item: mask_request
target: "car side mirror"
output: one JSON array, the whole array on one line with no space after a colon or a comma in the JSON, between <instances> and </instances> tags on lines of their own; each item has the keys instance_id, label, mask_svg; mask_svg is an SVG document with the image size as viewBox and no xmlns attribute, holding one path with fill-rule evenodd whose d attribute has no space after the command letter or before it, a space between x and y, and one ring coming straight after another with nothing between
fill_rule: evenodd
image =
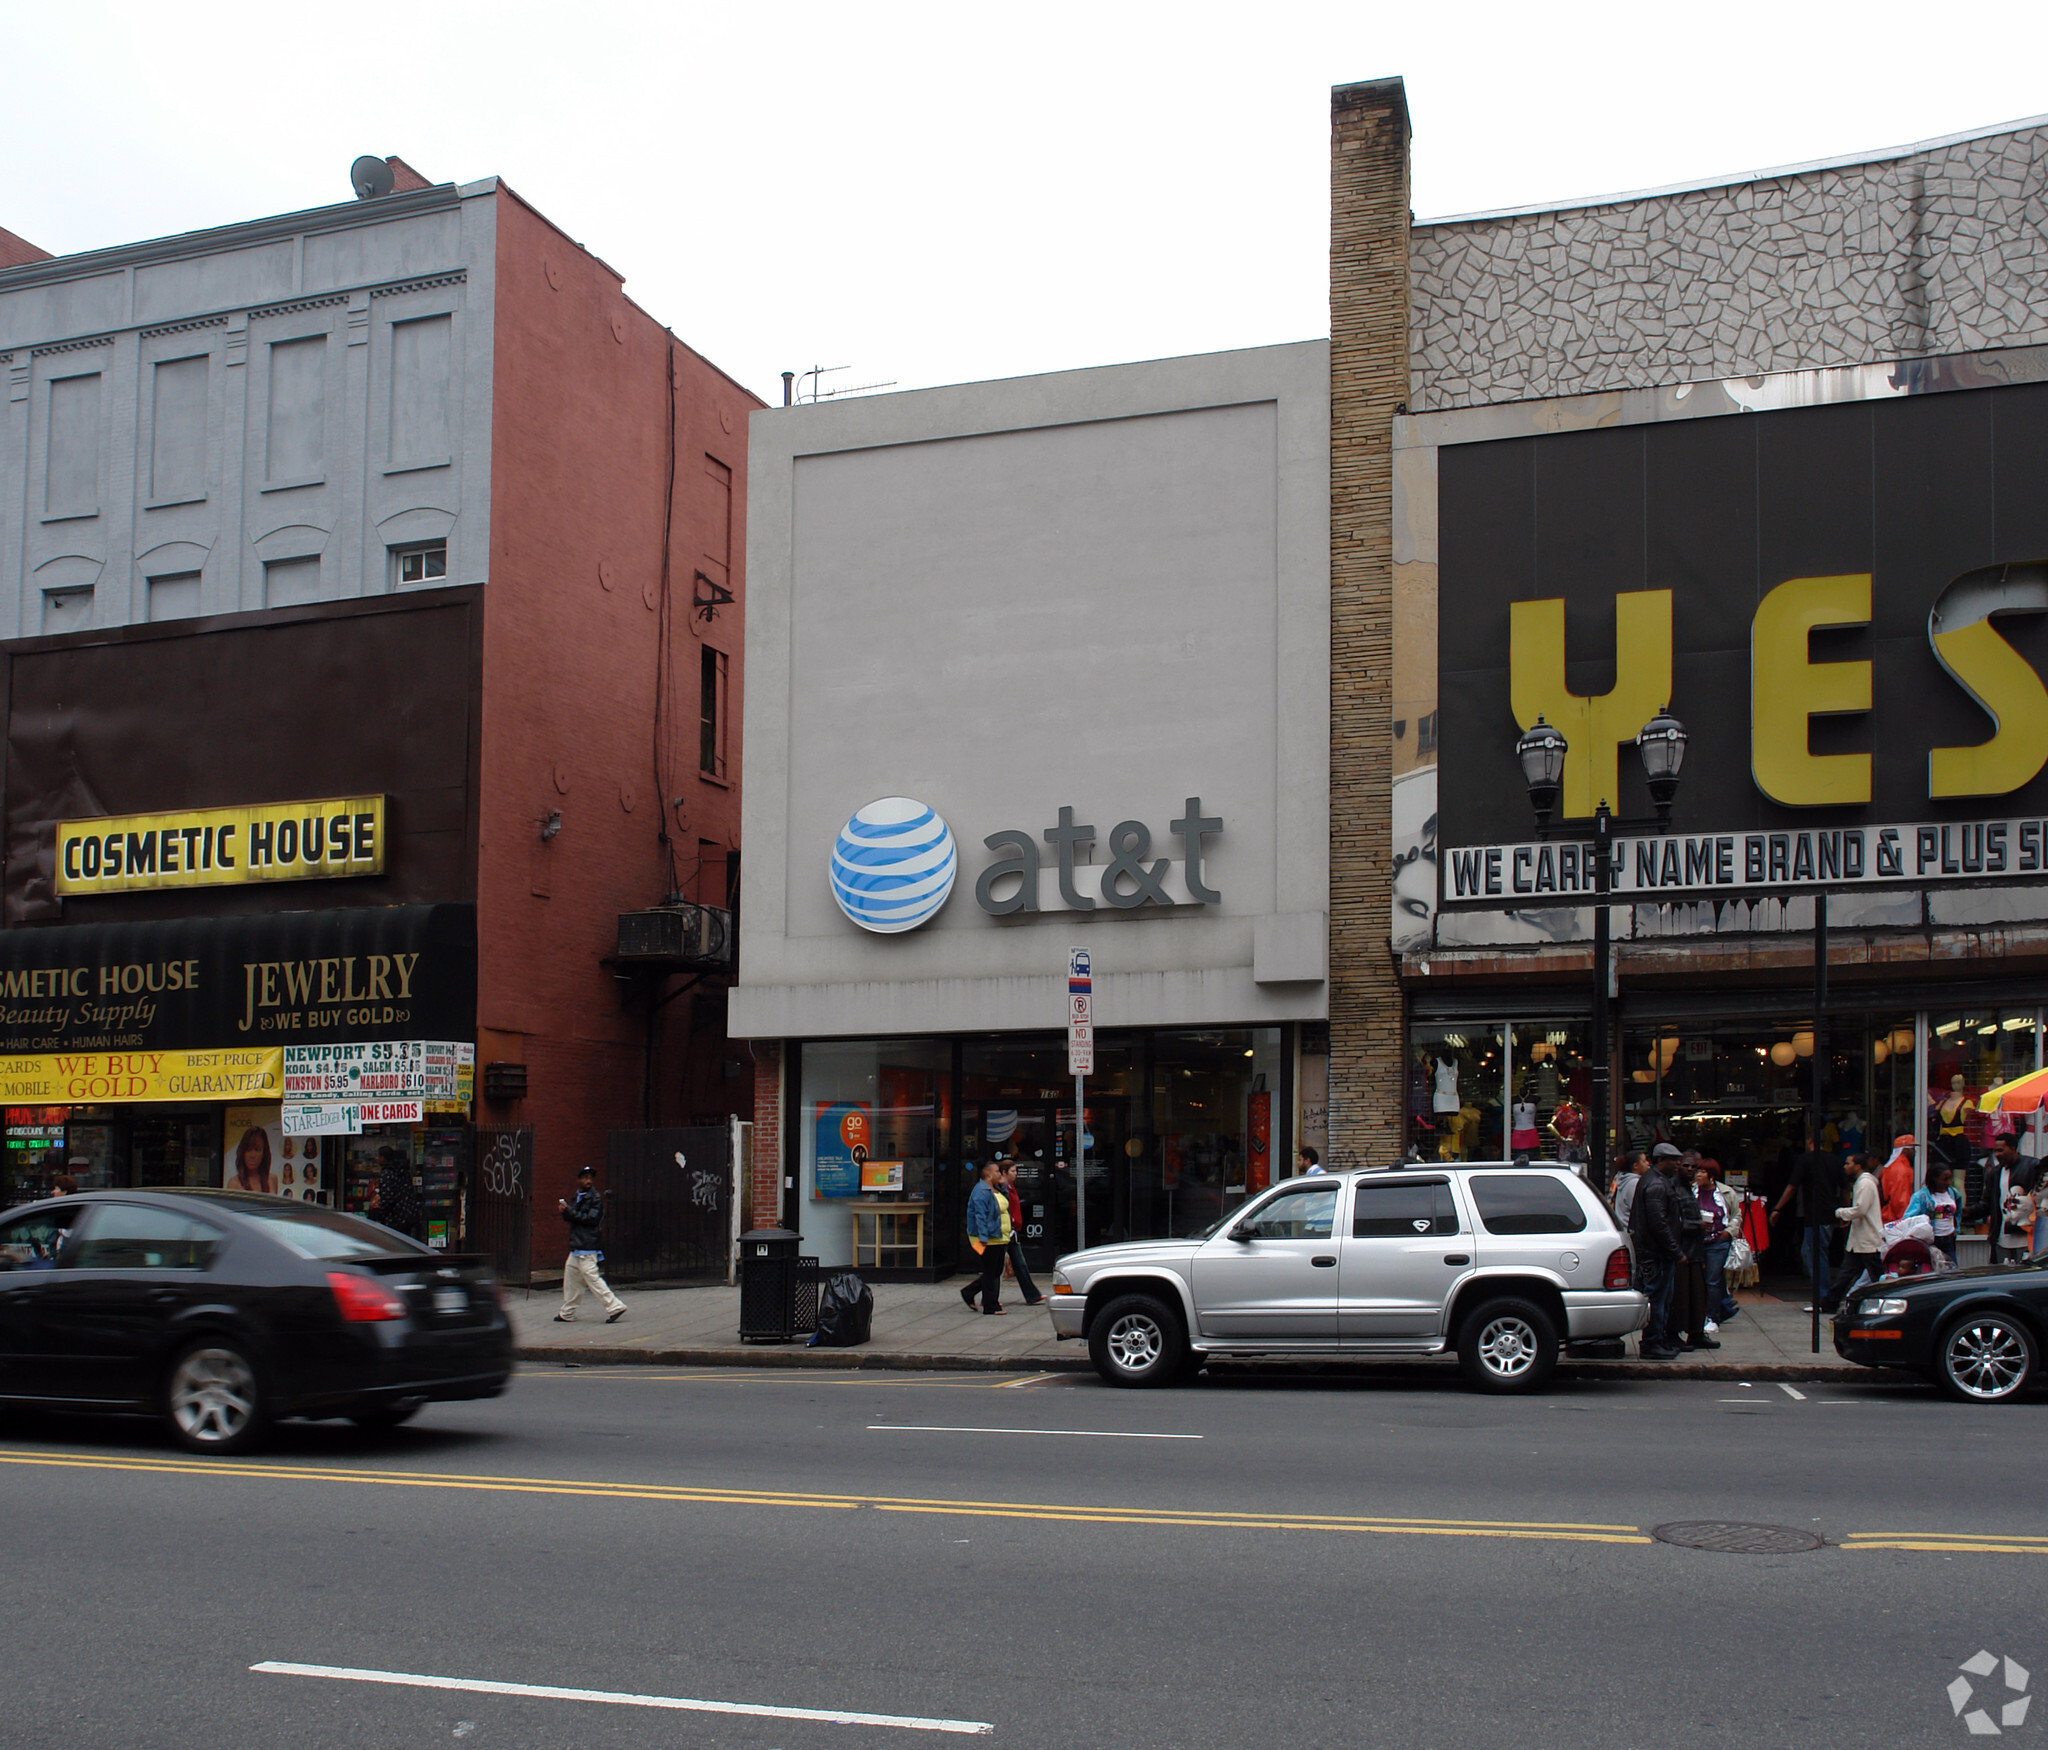
<instances>
[{"instance_id":1,"label":"car side mirror","mask_svg":"<svg viewBox=\"0 0 2048 1750\"><path fill-rule=\"evenodd\" d=\"M1241 1243L1249 1243L1258 1237L1256 1224L1247 1224L1231 1229L1229 1236L1233 1241Z\"/></svg>"}]
</instances>

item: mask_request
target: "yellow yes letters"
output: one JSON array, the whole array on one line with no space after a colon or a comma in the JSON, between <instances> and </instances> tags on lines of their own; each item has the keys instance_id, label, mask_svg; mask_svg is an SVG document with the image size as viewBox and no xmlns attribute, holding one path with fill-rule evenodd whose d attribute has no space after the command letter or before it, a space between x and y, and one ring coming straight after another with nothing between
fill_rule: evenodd
<instances>
[{"instance_id":1,"label":"yellow yes letters","mask_svg":"<svg viewBox=\"0 0 2048 1750\"><path fill-rule=\"evenodd\" d=\"M1567 740L1560 813L1566 818L1590 817L1598 800L1618 804L1618 746L1634 737L1671 698L1673 651L1672 593L1669 589L1624 593L1616 595L1615 685L1603 696L1579 696L1568 691L1565 663L1565 602L1561 598L1511 603L1511 705L1518 724L1526 730L1543 714Z\"/></svg>"}]
</instances>

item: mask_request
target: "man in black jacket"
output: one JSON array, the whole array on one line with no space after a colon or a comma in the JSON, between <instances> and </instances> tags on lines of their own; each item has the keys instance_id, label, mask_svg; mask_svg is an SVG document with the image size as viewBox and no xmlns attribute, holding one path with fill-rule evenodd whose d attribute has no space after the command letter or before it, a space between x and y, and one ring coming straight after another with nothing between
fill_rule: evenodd
<instances>
[{"instance_id":1,"label":"man in black jacket","mask_svg":"<svg viewBox=\"0 0 2048 1750\"><path fill-rule=\"evenodd\" d=\"M564 1270L564 1300L554 1322L572 1322L586 1286L606 1308L606 1323L615 1322L625 1314L626 1307L608 1287L599 1268L603 1256L598 1244L604 1212L604 1196L594 1188L594 1170L586 1165L577 1174L577 1193L574 1201L558 1200L558 1208L569 1229L569 1251Z\"/></svg>"},{"instance_id":2,"label":"man in black jacket","mask_svg":"<svg viewBox=\"0 0 2048 1750\"><path fill-rule=\"evenodd\" d=\"M1669 1341L1667 1327L1676 1265L1682 1253L1681 1234L1667 1167L1678 1160L1678 1151L1669 1143L1659 1143L1652 1152L1652 1168L1641 1175L1629 1214L1630 1228L1645 1291L1650 1301L1650 1316L1640 1339L1639 1352L1642 1359L1674 1360L1680 1351Z\"/></svg>"}]
</instances>

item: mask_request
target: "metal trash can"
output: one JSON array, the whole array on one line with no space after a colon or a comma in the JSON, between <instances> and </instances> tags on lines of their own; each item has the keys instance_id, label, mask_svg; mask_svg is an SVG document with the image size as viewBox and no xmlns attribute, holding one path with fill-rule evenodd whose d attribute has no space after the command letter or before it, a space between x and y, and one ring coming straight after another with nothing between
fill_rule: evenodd
<instances>
[{"instance_id":1,"label":"metal trash can","mask_svg":"<svg viewBox=\"0 0 2048 1750\"><path fill-rule=\"evenodd\" d=\"M740 1239L740 1312L739 1335L742 1341L789 1342L797 1335L797 1289L801 1234L780 1228L766 1228L747 1232Z\"/></svg>"},{"instance_id":2,"label":"metal trash can","mask_svg":"<svg viewBox=\"0 0 2048 1750\"><path fill-rule=\"evenodd\" d=\"M795 1329L798 1334L809 1335L816 1331L824 1275L817 1258L799 1256L796 1260L795 1312Z\"/></svg>"}]
</instances>

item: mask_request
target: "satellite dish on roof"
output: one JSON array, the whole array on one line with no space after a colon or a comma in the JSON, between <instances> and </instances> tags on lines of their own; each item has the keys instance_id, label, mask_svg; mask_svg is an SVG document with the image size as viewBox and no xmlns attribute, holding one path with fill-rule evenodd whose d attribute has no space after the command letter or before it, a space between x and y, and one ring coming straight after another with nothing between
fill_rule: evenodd
<instances>
[{"instance_id":1,"label":"satellite dish on roof","mask_svg":"<svg viewBox=\"0 0 2048 1750\"><path fill-rule=\"evenodd\" d=\"M390 194L394 186L394 174L390 165L384 158L373 155L362 155L352 163L350 175L355 195L359 199L371 199Z\"/></svg>"}]
</instances>

